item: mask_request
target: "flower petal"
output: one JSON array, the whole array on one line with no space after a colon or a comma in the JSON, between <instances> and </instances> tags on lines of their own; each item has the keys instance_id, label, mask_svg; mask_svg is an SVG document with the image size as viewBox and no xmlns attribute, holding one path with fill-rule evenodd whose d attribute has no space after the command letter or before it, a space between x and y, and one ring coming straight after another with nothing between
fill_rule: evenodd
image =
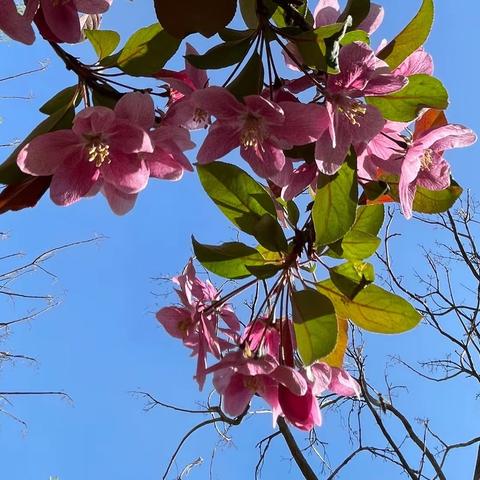
<instances>
[{"instance_id":1,"label":"flower petal","mask_svg":"<svg viewBox=\"0 0 480 480\"><path fill-rule=\"evenodd\" d=\"M370 7L369 13L365 19L360 23L357 28L365 31L370 34L374 33L378 29L382 22L384 17L384 11L383 7L377 4L372 3Z\"/></svg>"},{"instance_id":2,"label":"flower petal","mask_svg":"<svg viewBox=\"0 0 480 480\"><path fill-rule=\"evenodd\" d=\"M192 97L191 100L201 109L213 115L218 119L235 119L240 114L246 112L246 107L237 100L234 95L224 88L220 87L210 87L198 90L192 93Z\"/></svg>"},{"instance_id":3,"label":"flower petal","mask_svg":"<svg viewBox=\"0 0 480 480\"><path fill-rule=\"evenodd\" d=\"M99 177L99 170L91 163L77 154L73 154L62 163L61 167L57 168L53 176L50 186L50 194L52 201L58 205L65 206L75 203L90 192Z\"/></svg>"},{"instance_id":4,"label":"flower petal","mask_svg":"<svg viewBox=\"0 0 480 480\"><path fill-rule=\"evenodd\" d=\"M79 19L78 12L73 2L64 3L60 2L55 2L51 0L40 0L42 13L45 21L52 33L62 41L69 43L76 43L80 41L81 37L80 23Z\"/></svg>"},{"instance_id":5,"label":"flower petal","mask_svg":"<svg viewBox=\"0 0 480 480\"><path fill-rule=\"evenodd\" d=\"M122 118L135 124L143 128L148 131L149 129L153 127L155 121L154 104L150 95L145 93L137 92L133 92L122 96L122 97L117 103L114 110L117 117Z\"/></svg>"},{"instance_id":6,"label":"flower petal","mask_svg":"<svg viewBox=\"0 0 480 480\"><path fill-rule=\"evenodd\" d=\"M82 146L79 137L70 130L60 130L51 132L36 137L22 148L17 158L17 163L20 169L24 172L33 175L44 176L51 175L68 159L75 155L82 156Z\"/></svg>"},{"instance_id":7,"label":"flower petal","mask_svg":"<svg viewBox=\"0 0 480 480\"><path fill-rule=\"evenodd\" d=\"M208 134L198 152L197 159L200 164L204 164L209 163L222 157L240 145L240 131L227 124L223 124L217 121L210 127Z\"/></svg>"},{"instance_id":8,"label":"flower petal","mask_svg":"<svg viewBox=\"0 0 480 480\"><path fill-rule=\"evenodd\" d=\"M104 163L101 167L101 172L105 182L111 183L118 189L124 193L129 194L137 193L145 188L147 185L150 172L146 163L139 155L125 155L123 152L113 151L110 154L111 163Z\"/></svg>"}]
</instances>

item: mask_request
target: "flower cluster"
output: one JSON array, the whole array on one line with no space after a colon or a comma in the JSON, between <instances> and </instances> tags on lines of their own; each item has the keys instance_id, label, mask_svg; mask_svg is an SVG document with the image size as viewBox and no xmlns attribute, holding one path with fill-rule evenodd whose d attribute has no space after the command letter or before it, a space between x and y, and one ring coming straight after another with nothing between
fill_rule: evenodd
<instances>
[{"instance_id":1,"label":"flower cluster","mask_svg":"<svg viewBox=\"0 0 480 480\"><path fill-rule=\"evenodd\" d=\"M36 24L40 32L45 39L56 42L78 43L82 38L81 29L82 20L79 16L79 12L91 15L96 15L106 12L113 0L28 0L23 14L19 13L14 0L0 0L0 29L13 39L31 45L36 38L32 27L32 21Z\"/></svg>"},{"instance_id":2,"label":"flower cluster","mask_svg":"<svg viewBox=\"0 0 480 480\"><path fill-rule=\"evenodd\" d=\"M254 395L258 396L267 402L272 411L274 425L279 416L283 416L293 425L300 429L308 431L322 423L318 397L328 390L342 396L359 395L359 385L344 369L319 361L307 366L302 364L294 354L295 341L291 320L287 318L275 318L271 315L256 316L240 333L241 324L225 300L208 280L203 282L197 276L191 259L182 274L174 278L181 306L163 307L157 314L157 318L168 333L174 337L181 339L184 345L192 350L192 355L197 356L197 369L195 378L202 389L207 374L213 374L213 385L222 398L222 407L225 413L235 418L247 410ZM211 354L217 361L214 365L207 366L207 354Z\"/></svg>"},{"instance_id":3,"label":"flower cluster","mask_svg":"<svg viewBox=\"0 0 480 480\"><path fill-rule=\"evenodd\" d=\"M100 191L104 193L113 211L118 214L124 214L132 208L139 192L146 188L150 177L172 180L179 180L185 170L193 170L183 151L194 147L187 130L165 122L157 126L155 120L154 105L150 95L137 92L124 95L112 110L102 106L86 108L76 115L72 130L59 130L36 137L22 149L18 156L17 163L22 171L32 175L53 176L50 188L51 199L58 205L69 205L86 196L93 195Z\"/></svg>"}]
</instances>

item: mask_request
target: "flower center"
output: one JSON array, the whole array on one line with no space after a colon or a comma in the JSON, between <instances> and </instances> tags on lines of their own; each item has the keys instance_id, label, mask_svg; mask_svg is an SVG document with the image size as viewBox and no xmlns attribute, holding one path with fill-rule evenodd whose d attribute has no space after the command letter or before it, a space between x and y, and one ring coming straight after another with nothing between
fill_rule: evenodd
<instances>
[{"instance_id":1,"label":"flower center","mask_svg":"<svg viewBox=\"0 0 480 480\"><path fill-rule=\"evenodd\" d=\"M365 116L366 110L366 106L362 103L358 101L353 100L347 104L338 107L339 111L344 114L351 124L355 126L361 126L357 118Z\"/></svg>"},{"instance_id":2,"label":"flower center","mask_svg":"<svg viewBox=\"0 0 480 480\"><path fill-rule=\"evenodd\" d=\"M208 113L205 111L199 108L196 108L193 114L193 121L197 123L206 123L208 120Z\"/></svg>"},{"instance_id":3,"label":"flower center","mask_svg":"<svg viewBox=\"0 0 480 480\"><path fill-rule=\"evenodd\" d=\"M257 376L244 376L243 381L244 386L251 391L255 393L257 392L261 392L262 390L262 385L260 381Z\"/></svg>"},{"instance_id":4,"label":"flower center","mask_svg":"<svg viewBox=\"0 0 480 480\"><path fill-rule=\"evenodd\" d=\"M189 319L184 319L180 321L177 326L180 332L181 332L184 334L186 334L189 328L190 328L191 322Z\"/></svg>"},{"instance_id":5,"label":"flower center","mask_svg":"<svg viewBox=\"0 0 480 480\"><path fill-rule=\"evenodd\" d=\"M426 149L423 154L421 158L421 165L420 169L423 171L430 169L430 168L433 163L433 151L430 149Z\"/></svg>"},{"instance_id":6,"label":"flower center","mask_svg":"<svg viewBox=\"0 0 480 480\"><path fill-rule=\"evenodd\" d=\"M261 129L261 119L249 113L246 118L241 132L240 138L240 142L242 146L246 148L251 147L257 147L259 143L263 143L263 135Z\"/></svg>"},{"instance_id":7,"label":"flower center","mask_svg":"<svg viewBox=\"0 0 480 480\"><path fill-rule=\"evenodd\" d=\"M93 141L90 145L88 149L88 161L91 163L95 163L96 168L100 168L104 163L111 164L111 159L109 156L109 146L97 140L98 141Z\"/></svg>"}]
</instances>

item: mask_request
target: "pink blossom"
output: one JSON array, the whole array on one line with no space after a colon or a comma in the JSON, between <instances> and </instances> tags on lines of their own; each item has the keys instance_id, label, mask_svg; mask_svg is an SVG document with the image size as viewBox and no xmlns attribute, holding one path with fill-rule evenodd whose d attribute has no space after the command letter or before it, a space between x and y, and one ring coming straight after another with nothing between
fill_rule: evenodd
<instances>
[{"instance_id":1,"label":"pink blossom","mask_svg":"<svg viewBox=\"0 0 480 480\"><path fill-rule=\"evenodd\" d=\"M200 108L216 117L198 154L198 161L202 164L208 163L220 158L239 146L241 155L258 175L264 178L269 178L280 173L285 164L284 150L296 145L302 145L316 140L326 127L325 111L317 105L312 104L306 105L296 102L281 102L275 103L257 95L244 97L244 103L239 102L228 90L218 87L211 87L202 90L198 90L192 94Z\"/></svg>"},{"instance_id":2,"label":"pink blossom","mask_svg":"<svg viewBox=\"0 0 480 480\"><path fill-rule=\"evenodd\" d=\"M32 20L31 9L26 11L23 15L18 12L17 7L14 0L0 0L0 30L14 40L27 44L32 44L36 38L31 24Z\"/></svg>"},{"instance_id":3,"label":"pink blossom","mask_svg":"<svg viewBox=\"0 0 480 480\"><path fill-rule=\"evenodd\" d=\"M244 412L250 402L252 397L256 394L262 397L271 406L275 424L277 416L281 413L278 397L279 385L298 395L304 394L307 387L306 383L302 376L292 368L279 365L276 359L268 354L258 357L250 357L240 350L228 354L217 364L208 369L207 373L214 372L213 384L222 397L223 408L226 413L233 416L237 416Z\"/></svg>"},{"instance_id":4,"label":"pink blossom","mask_svg":"<svg viewBox=\"0 0 480 480\"><path fill-rule=\"evenodd\" d=\"M470 146L478 139L473 131L460 125L451 124L429 130L422 133L409 145L400 167L399 196L403 213L406 218L412 218L412 207L417 185L421 186L430 190L441 190L447 188L450 184L450 167L443 156L443 152L448 149Z\"/></svg>"},{"instance_id":5,"label":"pink blossom","mask_svg":"<svg viewBox=\"0 0 480 480\"><path fill-rule=\"evenodd\" d=\"M316 143L315 156L319 170L327 174L334 174L340 167L344 160L351 145L369 141L382 130L385 122L381 114L377 109L358 100L359 97L382 95L398 91L406 85L407 80L404 76L391 74L385 63L378 59L368 45L356 42L342 48L339 56L340 74L328 76L324 93L326 108L328 112L330 123L329 128Z\"/></svg>"},{"instance_id":6,"label":"pink blossom","mask_svg":"<svg viewBox=\"0 0 480 480\"><path fill-rule=\"evenodd\" d=\"M208 280L204 282L198 278L191 258L182 274L173 278L173 282L179 287L176 291L183 306L175 307L165 307L157 312L156 317L168 333L174 337L181 339L185 346L192 349L192 355L197 355L197 366L195 378L202 390L207 372L207 358L208 352L217 358L221 357L222 352L233 347L232 340L237 340L237 332L240 326L238 319L229 305L222 304L215 308L209 308L212 302L218 299L218 292ZM224 321L225 326L219 326L219 317Z\"/></svg>"},{"instance_id":7,"label":"pink blossom","mask_svg":"<svg viewBox=\"0 0 480 480\"><path fill-rule=\"evenodd\" d=\"M282 412L286 419L296 427L305 431L310 431L316 426L320 426L322 422L321 413L317 399L313 393L311 384L308 384L306 391L303 395L296 394L282 385L279 385L278 392L278 399Z\"/></svg>"},{"instance_id":8,"label":"pink blossom","mask_svg":"<svg viewBox=\"0 0 480 480\"><path fill-rule=\"evenodd\" d=\"M69 0L65 1L53 0L29 0L28 5L29 8L38 8L35 15L34 19L43 37L49 40L57 42L78 43L82 38L79 12L90 14L98 14L106 12L112 3L112 0Z\"/></svg>"},{"instance_id":9,"label":"pink blossom","mask_svg":"<svg viewBox=\"0 0 480 480\"><path fill-rule=\"evenodd\" d=\"M146 187L150 172L142 155L155 151L149 134L137 123L122 118L116 113L122 110L124 102L129 102L127 94L117 104L114 110L103 107L89 107L77 114L71 130L59 130L36 137L23 148L17 158L18 167L24 172L36 176L53 176L50 188L50 195L55 204L64 206L72 204L93 191L98 190L99 183L108 184L115 190L127 195L136 194Z\"/></svg>"},{"instance_id":10,"label":"pink blossom","mask_svg":"<svg viewBox=\"0 0 480 480\"><path fill-rule=\"evenodd\" d=\"M336 23L341 15L341 10L338 0L319 0L319 1L313 12L314 23L313 28L317 28ZM357 28L365 31L369 34L374 33L382 23L384 15L384 10L382 6L372 3L370 7L369 14ZM296 46L292 43L288 43L287 48L291 55L301 63L301 55ZM293 70L299 71L297 64L287 53L282 52L287 66Z\"/></svg>"},{"instance_id":11,"label":"pink blossom","mask_svg":"<svg viewBox=\"0 0 480 480\"><path fill-rule=\"evenodd\" d=\"M208 77L206 71L201 69L196 68L187 61L185 61L185 69L179 72L163 69L154 76L168 83L170 87L169 94L168 111L165 119L169 123L182 126L191 130L206 128L210 123L210 116L203 110L197 106L192 93L197 90L208 87ZM188 43L186 45L186 55L199 54L192 45Z\"/></svg>"}]
</instances>

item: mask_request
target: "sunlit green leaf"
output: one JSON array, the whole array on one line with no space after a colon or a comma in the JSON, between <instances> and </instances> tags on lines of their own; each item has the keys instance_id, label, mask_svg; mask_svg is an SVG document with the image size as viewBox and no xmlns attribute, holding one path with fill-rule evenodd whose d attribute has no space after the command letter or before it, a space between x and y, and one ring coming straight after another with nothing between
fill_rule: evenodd
<instances>
[{"instance_id":1,"label":"sunlit green leaf","mask_svg":"<svg viewBox=\"0 0 480 480\"><path fill-rule=\"evenodd\" d=\"M433 0L423 0L421 7L417 14L407 26L389 43L376 55L387 62L389 66L393 69L400 65L408 56L424 44L428 37L432 27L434 16L434 4Z\"/></svg>"},{"instance_id":2,"label":"sunlit green leaf","mask_svg":"<svg viewBox=\"0 0 480 480\"><path fill-rule=\"evenodd\" d=\"M297 346L300 355L304 363L308 365L332 352L335 346L337 339L338 326L334 307L329 298L315 290L311 289L293 292L291 296L293 313L293 322Z\"/></svg>"},{"instance_id":3,"label":"sunlit green leaf","mask_svg":"<svg viewBox=\"0 0 480 480\"><path fill-rule=\"evenodd\" d=\"M117 32L109 30L85 30L85 35L92 45L100 61L101 60L110 55L115 51L120 42L120 36Z\"/></svg>"},{"instance_id":4,"label":"sunlit green leaf","mask_svg":"<svg viewBox=\"0 0 480 480\"><path fill-rule=\"evenodd\" d=\"M367 102L379 109L382 114L387 120L403 122L407 122L415 119L423 108L433 108L441 110L447 108L448 104L448 93L440 80L425 74L417 74L409 77L409 83L400 91L384 96L368 97Z\"/></svg>"}]
</instances>

